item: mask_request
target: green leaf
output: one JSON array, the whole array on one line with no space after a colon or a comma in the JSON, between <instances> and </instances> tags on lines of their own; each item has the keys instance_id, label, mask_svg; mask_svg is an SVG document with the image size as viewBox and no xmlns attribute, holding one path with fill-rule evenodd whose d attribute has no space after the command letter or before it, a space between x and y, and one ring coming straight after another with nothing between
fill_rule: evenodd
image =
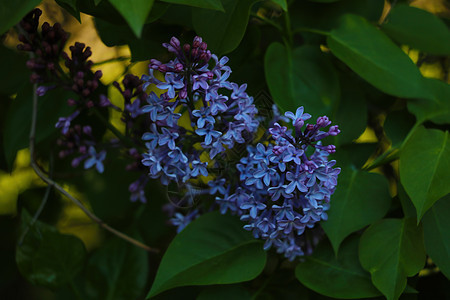
<instances>
[{"instance_id":1,"label":"green leaf","mask_svg":"<svg viewBox=\"0 0 450 300\"><path fill-rule=\"evenodd\" d=\"M355 15L347 14L341 18L340 26L332 30L327 38L327 42L333 54L335 55L359 75L367 81L385 93L400 97L411 98L429 98L432 96L423 85L423 79L418 69L408 56L387 37L383 33L368 22L363 18Z\"/></svg>"},{"instance_id":2,"label":"green leaf","mask_svg":"<svg viewBox=\"0 0 450 300\"><path fill-rule=\"evenodd\" d=\"M243 37L248 24L249 14L252 5L261 0L223 0L222 2L224 6L225 12L213 11L206 9L194 9L192 15L192 20L194 28L198 35L202 37L204 41L208 44L208 48L213 52L219 55L227 53L237 48Z\"/></svg>"},{"instance_id":3,"label":"green leaf","mask_svg":"<svg viewBox=\"0 0 450 300\"><path fill-rule=\"evenodd\" d=\"M15 25L28 13L42 1L40 0L23 0L19 1L0 1L0 35L4 33L9 29Z\"/></svg>"},{"instance_id":4,"label":"green leaf","mask_svg":"<svg viewBox=\"0 0 450 300\"><path fill-rule=\"evenodd\" d=\"M0 61L0 70L8 70L8 72L2 72L0 75L0 92L9 95L15 94L21 88L25 85L28 80L30 73L26 66L27 56L12 50L0 44L0 57L2 58Z\"/></svg>"},{"instance_id":5,"label":"green leaf","mask_svg":"<svg viewBox=\"0 0 450 300\"><path fill-rule=\"evenodd\" d=\"M61 234L54 228L37 220L30 228L24 239L22 244L17 246L16 255L16 261L20 271L24 277L34 284L41 285L52 288L58 287L72 280L77 273L82 269L86 254L85 248L81 240L74 236L70 235ZM22 216L22 226L23 230L31 223L31 216L23 209Z\"/></svg>"},{"instance_id":6,"label":"green leaf","mask_svg":"<svg viewBox=\"0 0 450 300\"><path fill-rule=\"evenodd\" d=\"M296 277L302 284L316 292L326 296L342 299L349 299L375 297L381 294L373 285L370 278L370 274L363 269L360 264L358 258L358 239L355 235L344 242L338 256L334 255L332 247L329 243L323 242L316 248L311 256L305 257L305 261L298 264L295 271ZM349 289L349 283L353 285Z\"/></svg>"},{"instance_id":7,"label":"green leaf","mask_svg":"<svg viewBox=\"0 0 450 300\"><path fill-rule=\"evenodd\" d=\"M134 33L137 37L141 36L142 29L146 21L148 15L152 7L154 0L130 0L126 1L120 0L109 0L110 3L117 9L127 22Z\"/></svg>"},{"instance_id":8,"label":"green leaf","mask_svg":"<svg viewBox=\"0 0 450 300\"><path fill-rule=\"evenodd\" d=\"M383 125L384 130L387 136L391 141L393 147L400 147L408 134L415 123L415 117L409 113L405 109L400 111L395 111L388 114L385 121Z\"/></svg>"},{"instance_id":9,"label":"green leaf","mask_svg":"<svg viewBox=\"0 0 450 300\"><path fill-rule=\"evenodd\" d=\"M407 277L412 276L419 272L425 264L426 255L423 243L423 231L421 227L417 227L414 219L384 219L370 226L364 233L361 238L359 248L359 256L362 267L371 273L373 284L385 295L388 300L394 299L398 299L406 287Z\"/></svg>"},{"instance_id":10,"label":"green leaf","mask_svg":"<svg viewBox=\"0 0 450 300\"><path fill-rule=\"evenodd\" d=\"M200 293L196 300L208 300L212 299L217 300L227 300L231 299L236 300L251 300L252 298L249 291L240 285L221 285L215 286L207 287Z\"/></svg>"},{"instance_id":11,"label":"green leaf","mask_svg":"<svg viewBox=\"0 0 450 300\"><path fill-rule=\"evenodd\" d=\"M348 79L348 77L341 74L340 78L341 86L341 96L336 108L334 109L331 121L339 126L341 132L334 138L336 146L339 145L350 143L358 138L364 131L367 125L367 107L366 100L362 91L358 86L355 86L355 82Z\"/></svg>"},{"instance_id":12,"label":"green leaf","mask_svg":"<svg viewBox=\"0 0 450 300\"><path fill-rule=\"evenodd\" d=\"M10 107L4 126L4 150L7 162L10 167L13 164L17 151L28 146L29 142L29 134L31 125L31 121L33 94L33 90L31 85L27 85L20 91ZM59 117L66 117L70 115L73 110L73 107L68 106L66 101L73 94L62 89L54 89L43 96L38 98L38 106L36 128L36 143L40 142L59 130L61 130L54 127Z\"/></svg>"},{"instance_id":13,"label":"green leaf","mask_svg":"<svg viewBox=\"0 0 450 300\"><path fill-rule=\"evenodd\" d=\"M389 193L387 180L384 176L374 173L370 173L351 167L344 168L338 178L338 185L335 192L332 196L330 202L330 209L328 212L328 220L321 223L322 227L332 243L335 252L338 253L340 243L350 234L382 218L386 213L389 208L391 200Z\"/></svg>"},{"instance_id":14,"label":"green leaf","mask_svg":"<svg viewBox=\"0 0 450 300\"><path fill-rule=\"evenodd\" d=\"M104 20L96 18L95 23L98 32L103 42L106 46L124 45L128 45L131 51L132 61L142 61L160 57L168 54L167 49L162 46L162 42L168 42L172 36L176 36L181 33L180 27L163 24L157 22L145 25L140 38L135 38L132 33L129 27L124 24L114 24Z\"/></svg>"},{"instance_id":15,"label":"green leaf","mask_svg":"<svg viewBox=\"0 0 450 300\"><path fill-rule=\"evenodd\" d=\"M57 3L66 10L73 16L81 23L80 11L79 10L77 0L56 0Z\"/></svg>"},{"instance_id":16,"label":"green leaf","mask_svg":"<svg viewBox=\"0 0 450 300\"><path fill-rule=\"evenodd\" d=\"M382 30L388 34L394 40L401 44L405 44L424 52L437 55L450 55L450 32L446 24L433 14L424 10L404 4L397 4L389 13L386 22L381 26Z\"/></svg>"},{"instance_id":17,"label":"green leaf","mask_svg":"<svg viewBox=\"0 0 450 300\"><path fill-rule=\"evenodd\" d=\"M438 200L450 192L450 171L450 148L449 131L444 132L434 129L426 129L423 127L419 127L408 140L401 150L399 168L401 182L416 208L418 220L420 220L426 211Z\"/></svg>"},{"instance_id":18,"label":"green leaf","mask_svg":"<svg viewBox=\"0 0 450 300\"><path fill-rule=\"evenodd\" d=\"M148 265L148 255L146 251L117 238L115 238L109 241L95 252L93 254L89 260L86 271L87 277L86 290L91 299L119 300L138 299L143 295L147 279Z\"/></svg>"},{"instance_id":19,"label":"green leaf","mask_svg":"<svg viewBox=\"0 0 450 300\"><path fill-rule=\"evenodd\" d=\"M363 17L372 22L377 22L380 18L382 14L384 6L384 0L341 0L333 3L323 3L307 1L293 1L289 8L290 14L296 16L291 21L294 29L297 28L307 28L318 29L328 31L339 25L339 18L344 14L350 13L362 16Z\"/></svg>"},{"instance_id":20,"label":"green leaf","mask_svg":"<svg viewBox=\"0 0 450 300\"><path fill-rule=\"evenodd\" d=\"M224 12L225 11L221 1L219 0L160 0L160 1L168 3L177 4L207 9L211 10L215 10Z\"/></svg>"},{"instance_id":21,"label":"green leaf","mask_svg":"<svg viewBox=\"0 0 450 300\"><path fill-rule=\"evenodd\" d=\"M279 5L283 10L287 12L288 11L288 7L287 2L286 0L273 0L271 1Z\"/></svg>"},{"instance_id":22,"label":"green leaf","mask_svg":"<svg viewBox=\"0 0 450 300\"><path fill-rule=\"evenodd\" d=\"M152 297L166 290L176 287L192 285L228 284L251 280L260 274L266 264L266 253L263 249L261 241L256 240L251 234L242 228L242 223L235 217L221 214L217 212L212 212L202 216L190 224L180 233L174 239L164 255L148 297Z\"/></svg>"},{"instance_id":23,"label":"green leaf","mask_svg":"<svg viewBox=\"0 0 450 300\"><path fill-rule=\"evenodd\" d=\"M283 110L295 112L299 106L304 106L306 111L316 117L326 114L331 111L332 105L338 101L340 96L340 91L338 78L335 70L328 58L326 54L321 52L319 47L309 46L305 46L297 48L292 52L279 43L275 42L269 46L265 55L265 73L267 82L275 103Z\"/></svg>"},{"instance_id":24,"label":"green leaf","mask_svg":"<svg viewBox=\"0 0 450 300\"><path fill-rule=\"evenodd\" d=\"M450 196L447 196L437 201L429 211L425 214L423 219L424 237L425 246L427 253L433 261L440 269L445 276L450 280L450 230L449 232L450 224Z\"/></svg>"},{"instance_id":25,"label":"green leaf","mask_svg":"<svg viewBox=\"0 0 450 300\"><path fill-rule=\"evenodd\" d=\"M440 80L431 78L424 78L425 87L426 86L433 96L431 99L413 99L407 102L408 110L416 116L418 122L421 123L427 120L431 121L438 124L450 124L450 101L447 100L450 99L450 85Z\"/></svg>"}]
</instances>

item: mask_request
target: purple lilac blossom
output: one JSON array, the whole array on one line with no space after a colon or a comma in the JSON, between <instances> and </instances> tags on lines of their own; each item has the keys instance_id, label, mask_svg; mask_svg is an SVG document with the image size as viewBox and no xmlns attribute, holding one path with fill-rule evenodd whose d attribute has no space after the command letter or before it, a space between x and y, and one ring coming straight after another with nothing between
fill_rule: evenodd
<instances>
[{"instance_id":1,"label":"purple lilac blossom","mask_svg":"<svg viewBox=\"0 0 450 300\"><path fill-rule=\"evenodd\" d=\"M142 136L148 150L143 156L142 163L149 168L149 177L154 178L159 178L164 185L168 185L172 181L182 184L187 184L189 180L209 175L209 168L214 165L211 160L220 157L228 149L232 148L236 144L251 140L259 125L255 117L257 111L252 98L245 92L247 84L240 85L227 81L232 69L225 65L229 59L224 56L220 59L209 51L205 42L199 37L195 37L192 45L187 44L181 45L180 41L174 37L169 42L162 45L170 52L175 54L176 58L165 64L155 59L151 59L149 75L141 78L145 82L144 87L153 84L157 87L166 91L158 97L154 92L150 93L147 99L148 105L143 106L141 111L148 114L151 121L150 130ZM188 116L191 124L190 128L180 125L179 121L182 115ZM155 77L154 70L164 73L164 81L159 80Z\"/></svg>"},{"instance_id":2,"label":"purple lilac blossom","mask_svg":"<svg viewBox=\"0 0 450 300\"><path fill-rule=\"evenodd\" d=\"M271 140L265 143L259 143L256 147L248 145L248 155L242 158L237 166L240 176L240 184L234 193L218 199L221 212L231 211L240 216L247 224L244 228L253 232L254 237L265 240L264 250L275 247L278 253L282 253L290 260L310 252L311 247L310 243L303 234L306 229L313 229L318 221L327 219L326 212L329 208L330 197L334 193L340 168L334 168L336 161L328 161L328 155L336 150L334 145L324 146L320 140L328 136L333 136L339 134L338 126L330 126L327 132L324 128L331 124L327 117L319 117L315 124L303 124L312 117L300 107L295 114L291 112L286 112L285 116L290 119L294 128L294 132L276 122L268 129L272 136ZM313 152L308 156L308 148L312 148ZM220 194L225 194L223 189Z\"/></svg>"}]
</instances>

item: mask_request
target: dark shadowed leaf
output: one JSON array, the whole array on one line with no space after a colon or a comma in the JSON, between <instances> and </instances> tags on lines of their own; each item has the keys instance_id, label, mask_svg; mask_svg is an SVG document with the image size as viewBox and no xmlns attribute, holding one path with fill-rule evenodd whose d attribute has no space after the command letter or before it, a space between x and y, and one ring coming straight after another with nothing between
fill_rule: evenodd
<instances>
[{"instance_id":1,"label":"dark shadowed leaf","mask_svg":"<svg viewBox=\"0 0 450 300\"><path fill-rule=\"evenodd\" d=\"M163 2L177 4L185 5L195 7L213 10L224 11L224 8L221 1L219 0L160 0Z\"/></svg>"},{"instance_id":2,"label":"dark shadowed leaf","mask_svg":"<svg viewBox=\"0 0 450 300\"><path fill-rule=\"evenodd\" d=\"M191 285L203 285L236 283L253 279L263 270L266 260L266 254L262 247L262 243L254 238L250 233L244 230L238 218L227 215L222 215L217 212L212 212L202 216L190 224L180 233L174 239L164 255L148 297L152 297L164 291L175 287Z\"/></svg>"},{"instance_id":3,"label":"dark shadowed leaf","mask_svg":"<svg viewBox=\"0 0 450 300\"><path fill-rule=\"evenodd\" d=\"M397 4L389 13L387 19L381 28L385 32L396 41L401 44L405 44L427 53L439 55L450 55L450 32L446 24L433 14L424 10L404 4Z\"/></svg>"},{"instance_id":4,"label":"dark shadowed leaf","mask_svg":"<svg viewBox=\"0 0 450 300\"><path fill-rule=\"evenodd\" d=\"M415 123L415 119L413 115L409 113L405 109L400 111L395 111L388 114L385 121L383 125L385 133L391 141L393 147L399 147L403 142L405 138Z\"/></svg>"},{"instance_id":5,"label":"dark shadowed leaf","mask_svg":"<svg viewBox=\"0 0 450 300\"><path fill-rule=\"evenodd\" d=\"M340 73L341 93L341 97L333 111L333 114L331 120L334 124L338 125L341 131L334 139L336 143L334 145L340 145L350 143L358 138L364 131L367 125L367 107L366 100L362 91L357 85L346 76Z\"/></svg>"},{"instance_id":6,"label":"dark shadowed leaf","mask_svg":"<svg viewBox=\"0 0 450 300\"><path fill-rule=\"evenodd\" d=\"M427 253L445 276L450 279L450 230L449 232L450 224L450 196L446 196L435 203L431 209L426 213L423 219L424 235L425 246Z\"/></svg>"},{"instance_id":7,"label":"dark shadowed leaf","mask_svg":"<svg viewBox=\"0 0 450 300\"><path fill-rule=\"evenodd\" d=\"M217 11L213 11L206 9L197 9L193 10L192 19L194 28L198 35L201 36L213 53L222 54L230 52L238 46L244 36L248 21L250 9L252 5L261 0L222 0L225 12Z\"/></svg>"},{"instance_id":8,"label":"dark shadowed leaf","mask_svg":"<svg viewBox=\"0 0 450 300\"><path fill-rule=\"evenodd\" d=\"M89 260L86 271L87 281L86 291L93 299L120 300L139 299L143 294L145 285L147 280L148 264L148 253L144 250L117 238L109 241L94 253Z\"/></svg>"},{"instance_id":9,"label":"dark shadowed leaf","mask_svg":"<svg viewBox=\"0 0 450 300\"><path fill-rule=\"evenodd\" d=\"M277 4L285 11L289 10L288 9L288 5L286 0L273 0L271 1Z\"/></svg>"},{"instance_id":10,"label":"dark shadowed leaf","mask_svg":"<svg viewBox=\"0 0 450 300\"><path fill-rule=\"evenodd\" d=\"M389 300L394 300L398 299L406 287L407 277L415 275L425 264L426 255L423 243L423 231L421 227L417 227L414 219L385 219L378 222L369 227L364 233L361 238L359 248L359 256L362 267L371 273L373 283L385 296Z\"/></svg>"},{"instance_id":11,"label":"dark shadowed leaf","mask_svg":"<svg viewBox=\"0 0 450 300\"><path fill-rule=\"evenodd\" d=\"M423 127L419 127L408 140L401 150L399 169L401 182L416 208L418 219L419 221L426 211L439 199L446 195L450 192L450 174L448 171L450 168L450 146L449 133L434 129L426 129Z\"/></svg>"},{"instance_id":12,"label":"dark shadowed leaf","mask_svg":"<svg viewBox=\"0 0 450 300\"><path fill-rule=\"evenodd\" d=\"M81 23L80 12L78 8L77 0L56 0L57 3L66 10Z\"/></svg>"},{"instance_id":13,"label":"dark shadowed leaf","mask_svg":"<svg viewBox=\"0 0 450 300\"><path fill-rule=\"evenodd\" d=\"M0 1L0 35L4 33L9 29L15 25L29 12L42 1L40 0L23 0L19 1Z\"/></svg>"},{"instance_id":14,"label":"dark shadowed leaf","mask_svg":"<svg viewBox=\"0 0 450 300\"><path fill-rule=\"evenodd\" d=\"M0 61L0 70L8 70L8 72L2 72L0 75L0 92L9 95L15 94L21 88L26 84L29 78L30 73L26 66L27 56L23 53L19 53L2 45L0 47L0 57L2 58Z\"/></svg>"},{"instance_id":15,"label":"dark shadowed leaf","mask_svg":"<svg viewBox=\"0 0 450 300\"><path fill-rule=\"evenodd\" d=\"M28 279L31 283L53 288L60 286L72 280L83 267L86 251L82 241L76 237L71 235L60 234L55 228L37 221L30 228L24 239L22 244L17 246L16 255L16 261L20 271L24 277ZM31 223L31 216L23 209L22 216L22 231Z\"/></svg>"},{"instance_id":16,"label":"dark shadowed leaf","mask_svg":"<svg viewBox=\"0 0 450 300\"><path fill-rule=\"evenodd\" d=\"M117 9L127 22L134 33L137 37L141 37L142 28L146 21L148 15L152 7L154 0L130 0L126 1L120 0L109 0L110 3Z\"/></svg>"},{"instance_id":17,"label":"dark shadowed leaf","mask_svg":"<svg viewBox=\"0 0 450 300\"><path fill-rule=\"evenodd\" d=\"M306 257L304 262L298 264L295 271L297 279L304 285L316 292L330 297L342 299L349 299L375 297L381 294L373 285L370 278L370 274L362 268L358 259L358 244L359 240L357 236L352 236L343 243L338 256L336 257L331 246L328 242L322 242L314 251L313 255Z\"/></svg>"},{"instance_id":18,"label":"dark shadowed leaf","mask_svg":"<svg viewBox=\"0 0 450 300\"><path fill-rule=\"evenodd\" d=\"M349 13L359 15L372 22L377 22L382 15L384 4L384 0L340 0L333 3L323 3L308 1L294 1L289 8L290 14L296 17L291 19L292 21L293 28L310 28L328 31L332 29L338 25L339 18L344 14Z\"/></svg>"},{"instance_id":19,"label":"dark shadowed leaf","mask_svg":"<svg viewBox=\"0 0 450 300\"><path fill-rule=\"evenodd\" d=\"M329 113L333 105L339 100L340 94L339 82L336 72L327 55L321 52L319 47L309 46L305 46L297 48L292 52L281 44L276 42L270 45L265 55L265 73L267 82L275 103L284 111L291 111L295 112L299 106L304 106L305 110L315 118Z\"/></svg>"},{"instance_id":20,"label":"dark shadowed leaf","mask_svg":"<svg viewBox=\"0 0 450 300\"><path fill-rule=\"evenodd\" d=\"M412 99L408 101L408 110L416 116L417 121L421 123L428 120L438 124L450 124L450 85L440 80L432 78L424 78L425 85L433 96L429 99Z\"/></svg>"},{"instance_id":21,"label":"dark shadowed leaf","mask_svg":"<svg viewBox=\"0 0 450 300\"><path fill-rule=\"evenodd\" d=\"M204 288L197 298L197 300L208 300L212 299L219 300L227 300L231 299L236 300L248 300L252 299L250 292L243 287L239 285L221 285L217 286L213 286Z\"/></svg>"},{"instance_id":22,"label":"dark shadowed leaf","mask_svg":"<svg viewBox=\"0 0 450 300\"><path fill-rule=\"evenodd\" d=\"M364 18L355 15L347 14L340 19L340 25L332 30L327 38L327 42L333 54L345 63L360 76L373 85L384 92L391 95L408 98L431 98L430 94L424 86L422 76L418 69L409 57L386 36L379 30L368 22Z\"/></svg>"},{"instance_id":23,"label":"dark shadowed leaf","mask_svg":"<svg viewBox=\"0 0 450 300\"><path fill-rule=\"evenodd\" d=\"M336 253L338 253L340 243L350 234L382 218L386 213L389 208L391 200L389 193L387 180L384 176L359 170L352 166L348 167L344 166L338 178L338 185L335 192L332 196L330 202L330 209L328 212L328 220L322 223L322 227L330 240Z\"/></svg>"}]
</instances>

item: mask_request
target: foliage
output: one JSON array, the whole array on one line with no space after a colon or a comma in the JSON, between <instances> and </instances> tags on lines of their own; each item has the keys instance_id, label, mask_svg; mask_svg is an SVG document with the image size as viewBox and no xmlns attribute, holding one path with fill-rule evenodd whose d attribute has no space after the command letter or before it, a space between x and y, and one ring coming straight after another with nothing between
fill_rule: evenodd
<instances>
[{"instance_id":1,"label":"foliage","mask_svg":"<svg viewBox=\"0 0 450 300\"><path fill-rule=\"evenodd\" d=\"M44 170L42 177L51 179L44 184L36 178L17 183L17 216L0 211L0 230L5 238L0 249L0 297L32 299L221 299L313 299L400 298L413 297L441 299L449 295L450 263L450 161L449 8L434 14L407 1L361 0L154 0L65 0L44 2L80 21L84 13L92 17L101 40L109 47L128 45L131 57L93 64L88 58L96 50L71 40L60 25L36 23L39 13L28 14L40 1L0 1L0 31L3 43L0 47L0 189L29 167L22 154L29 147L33 169ZM290 218L303 247L298 252L276 243L270 227L279 214L273 182L284 188L282 199L311 197L316 181L304 188L292 170L309 168L303 158L330 154L329 159L314 161L328 165L317 182L330 190L317 192L313 221ZM286 137L297 147L306 143L324 151L318 154L300 147L274 163L274 154ZM73 205L85 208L90 217L77 217L92 230L69 230L64 225L74 214ZM112 84L99 69L122 60L126 70ZM332 125L327 133L305 123L311 113L313 124L329 126L327 115L340 129ZM181 172L163 179L164 168L169 160ZM291 128L295 134L281 135L272 119ZM134 72L136 62L150 63L150 73ZM217 101L218 96L235 101L242 110L219 107L233 101ZM226 204L227 197L247 195L239 204ZM277 173L255 172L256 168L274 169L279 162ZM168 137L154 139L156 125ZM121 240L110 226L119 231L135 244ZM215 113L207 112L206 100L217 106ZM304 149L305 154L297 164L295 152ZM30 139L33 111L37 113L36 123ZM161 43L178 59L165 64L171 58ZM293 204L298 212L310 206ZM247 126L247 130L233 131L232 127ZM185 75L193 71L196 83ZM283 238L295 235L286 229ZM292 186L285 183L285 170ZM274 103L282 112L273 111ZM235 184L244 178L245 185Z\"/></svg>"}]
</instances>

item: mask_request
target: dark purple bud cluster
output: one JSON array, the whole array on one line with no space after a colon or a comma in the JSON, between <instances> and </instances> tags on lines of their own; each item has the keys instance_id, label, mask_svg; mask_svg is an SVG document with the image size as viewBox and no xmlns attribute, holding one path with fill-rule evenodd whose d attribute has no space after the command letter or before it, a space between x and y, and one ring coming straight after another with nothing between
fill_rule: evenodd
<instances>
[{"instance_id":1,"label":"dark purple bud cluster","mask_svg":"<svg viewBox=\"0 0 450 300\"><path fill-rule=\"evenodd\" d=\"M46 83L51 81L58 77L59 68L59 59L65 44L68 38L68 34L64 31L59 23L55 23L53 27L46 22L41 26L41 32L38 32L39 17L42 13L42 11L36 8L20 21L20 25L24 32L24 34L19 34L19 40L23 43L18 45L19 50L27 51L33 53L33 57L28 60L27 67L33 72L30 78L32 83Z\"/></svg>"},{"instance_id":2,"label":"dark purple bud cluster","mask_svg":"<svg viewBox=\"0 0 450 300\"><path fill-rule=\"evenodd\" d=\"M71 78L71 85L70 87L72 91L79 95L78 100L72 99L67 100L69 105L76 105L80 108L86 107L87 108L91 108L95 106L102 106L98 100L98 97L94 94L99 85L99 80L102 76L102 72L97 70L94 74L91 70L93 63L89 58L92 54L90 47L87 47L82 43L77 42L69 48L71 52L71 56L64 52L62 56L65 60L65 65L69 70Z\"/></svg>"}]
</instances>

